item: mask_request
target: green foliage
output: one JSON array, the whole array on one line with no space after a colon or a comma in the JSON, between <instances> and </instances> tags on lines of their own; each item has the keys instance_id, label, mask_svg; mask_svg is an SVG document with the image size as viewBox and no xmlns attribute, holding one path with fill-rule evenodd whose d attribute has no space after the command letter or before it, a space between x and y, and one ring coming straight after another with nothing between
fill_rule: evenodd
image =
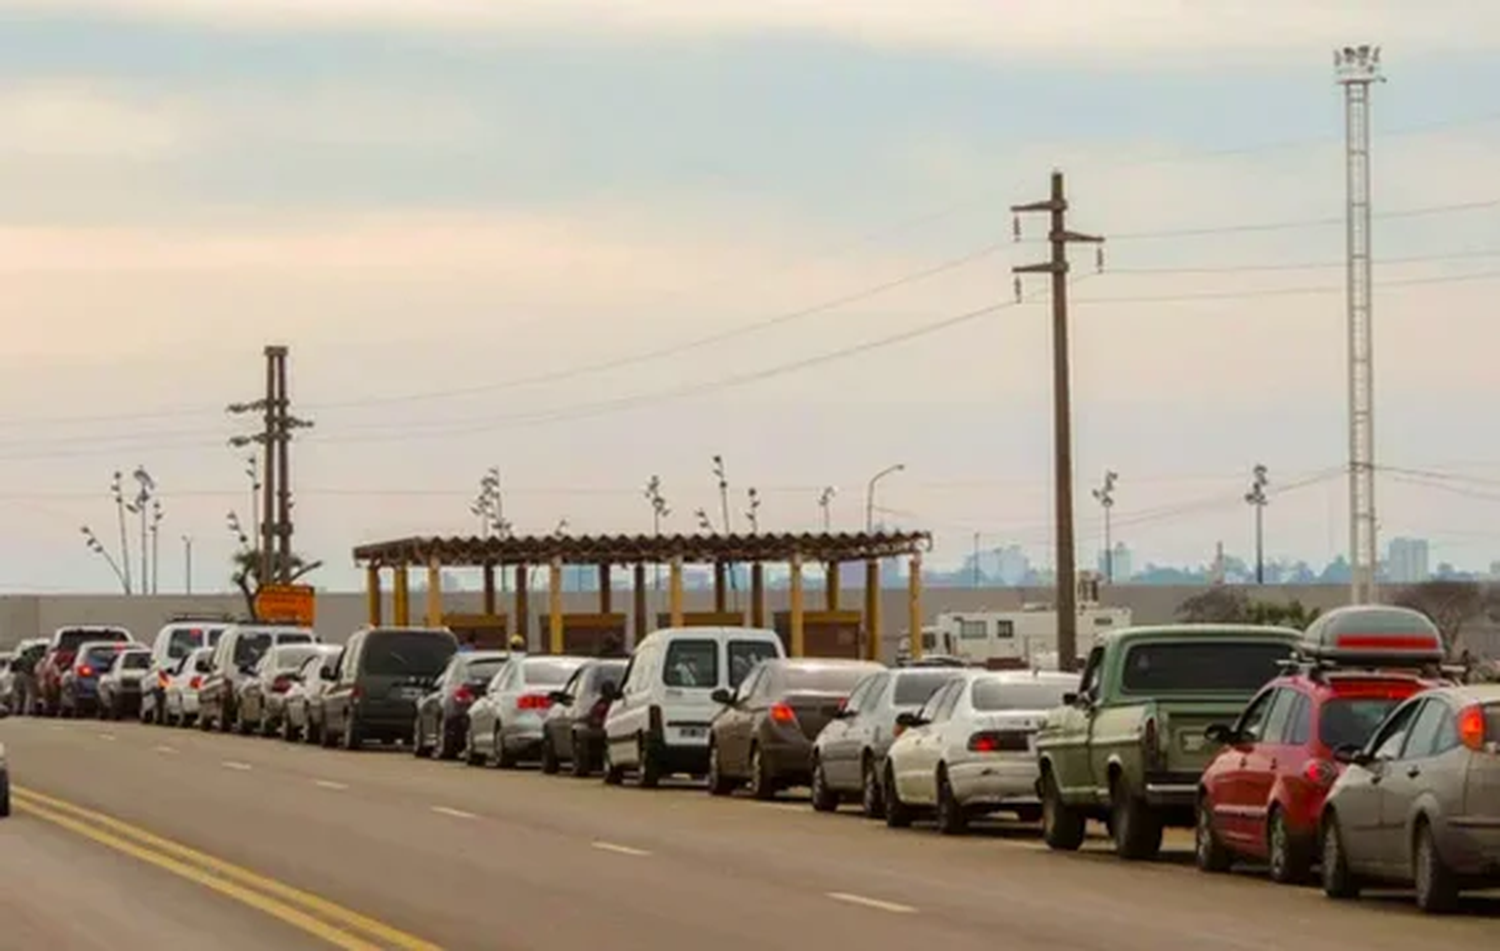
<instances>
[{"instance_id":1,"label":"green foliage","mask_svg":"<svg viewBox=\"0 0 1500 951\"><path fill-rule=\"evenodd\" d=\"M1252 624L1305 629L1319 614L1318 608L1310 609L1297 599L1284 603L1265 601L1252 601L1244 588L1216 585L1185 600L1176 611L1180 619L1188 623Z\"/></svg>"}]
</instances>

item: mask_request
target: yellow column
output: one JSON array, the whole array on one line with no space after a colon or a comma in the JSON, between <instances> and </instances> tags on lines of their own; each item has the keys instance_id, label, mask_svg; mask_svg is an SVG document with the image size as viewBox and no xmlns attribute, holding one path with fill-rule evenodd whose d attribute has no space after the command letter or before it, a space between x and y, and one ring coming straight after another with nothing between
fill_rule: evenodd
<instances>
[{"instance_id":1,"label":"yellow column","mask_svg":"<svg viewBox=\"0 0 1500 951\"><path fill-rule=\"evenodd\" d=\"M841 576L839 562L831 561L826 564L826 606L828 611L832 612L840 610L840 582Z\"/></svg>"},{"instance_id":2,"label":"yellow column","mask_svg":"<svg viewBox=\"0 0 1500 951\"><path fill-rule=\"evenodd\" d=\"M764 567L759 561L751 566L751 627L766 628L766 622L764 580Z\"/></svg>"},{"instance_id":3,"label":"yellow column","mask_svg":"<svg viewBox=\"0 0 1500 951\"><path fill-rule=\"evenodd\" d=\"M684 621L683 593L683 562L681 556L672 558L670 565L669 588L669 609L671 626L676 627L682 626Z\"/></svg>"},{"instance_id":4,"label":"yellow column","mask_svg":"<svg viewBox=\"0 0 1500 951\"><path fill-rule=\"evenodd\" d=\"M372 564L367 567L367 605L368 623L373 627L381 626L383 609L381 585L381 569L377 564Z\"/></svg>"},{"instance_id":5,"label":"yellow column","mask_svg":"<svg viewBox=\"0 0 1500 951\"><path fill-rule=\"evenodd\" d=\"M790 564L790 653L792 657L802 658L806 654L804 614L804 592L802 568L802 558L800 554L793 554Z\"/></svg>"},{"instance_id":6,"label":"yellow column","mask_svg":"<svg viewBox=\"0 0 1500 951\"><path fill-rule=\"evenodd\" d=\"M483 567L483 613L488 616L494 616L497 610L496 597L496 569L494 564L487 563Z\"/></svg>"},{"instance_id":7,"label":"yellow column","mask_svg":"<svg viewBox=\"0 0 1500 951\"><path fill-rule=\"evenodd\" d=\"M410 626L409 576L407 565L396 565L394 576L393 600L394 604L394 624L399 627Z\"/></svg>"},{"instance_id":8,"label":"yellow column","mask_svg":"<svg viewBox=\"0 0 1500 951\"><path fill-rule=\"evenodd\" d=\"M530 632L531 628L530 621L529 594L530 584L528 567L524 564L516 565L515 574L516 587L515 598L515 615L510 624L511 630L529 643Z\"/></svg>"},{"instance_id":9,"label":"yellow column","mask_svg":"<svg viewBox=\"0 0 1500 951\"><path fill-rule=\"evenodd\" d=\"M553 558L550 567L549 606L549 653L560 654L564 653L563 603L562 583L563 579L563 566L560 558Z\"/></svg>"},{"instance_id":10,"label":"yellow column","mask_svg":"<svg viewBox=\"0 0 1500 951\"><path fill-rule=\"evenodd\" d=\"M910 559L910 573L908 599L909 621L910 656L914 660L920 660L923 655L923 644L922 629L923 625L922 596L922 557L920 552L914 552Z\"/></svg>"},{"instance_id":11,"label":"yellow column","mask_svg":"<svg viewBox=\"0 0 1500 951\"><path fill-rule=\"evenodd\" d=\"M443 610L441 568L438 560L434 558L429 561L428 570L426 601L426 617L425 622L428 627L441 627L443 622Z\"/></svg>"},{"instance_id":12,"label":"yellow column","mask_svg":"<svg viewBox=\"0 0 1500 951\"><path fill-rule=\"evenodd\" d=\"M881 593L880 564L878 559L870 559L866 562L865 603L866 654L865 660L878 660L880 652L881 630Z\"/></svg>"}]
</instances>

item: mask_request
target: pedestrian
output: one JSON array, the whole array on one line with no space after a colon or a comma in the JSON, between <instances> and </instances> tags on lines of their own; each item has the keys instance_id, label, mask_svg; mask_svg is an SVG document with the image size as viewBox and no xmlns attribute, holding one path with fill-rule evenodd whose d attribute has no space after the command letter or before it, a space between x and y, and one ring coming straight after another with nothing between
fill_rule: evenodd
<instances>
[{"instance_id":1,"label":"pedestrian","mask_svg":"<svg viewBox=\"0 0 1500 951\"><path fill-rule=\"evenodd\" d=\"M525 653L527 649L527 643L525 638L518 633L512 635L509 639L509 650L513 653Z\"/></svg>"}]
</instances>

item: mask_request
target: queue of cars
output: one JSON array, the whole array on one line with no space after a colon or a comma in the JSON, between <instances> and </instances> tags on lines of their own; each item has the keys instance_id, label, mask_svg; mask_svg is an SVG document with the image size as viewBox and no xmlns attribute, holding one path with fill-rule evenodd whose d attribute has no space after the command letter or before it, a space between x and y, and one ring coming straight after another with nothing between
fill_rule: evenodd
<instances>
[{"instance_id":1,"label":"queue of cars","mask_svg":"<svg viewBox=\"0 0 1500 951\"><path fill-rule=\"evenodd\" d=\"M1078 850L1090 820L1102 821L1121 859L1155 857L1170 826L1194 830L1195 862L1206 873L1224 872L1238 862L1261 863L1278 883L1310 882L1316 869L1330 898L1353 898L1368 884L1411 885L1424 911L1449 911L1463 889L1500 886L1500 685L1463 685L1443 663L1442 637L1425 616L1397 607L1348 607L1324 614L1305 631L1263 626L1177 625L1123 629L1099 638L1079 674L979 669L934 661L892 668L865 661L787 657L777 633L747 628L677 628L651 632L627 657L579 657L461 649L450 631L380 627L357 631L344 646L323 645L312 630L258 625L168 626L149 649L117 629L69 629L56 633L34 665L41 670L16 709L64 716L89 709L110 717L134 709L142 721L250 733L355 750L369 741L403 742L418 756L505 768L538 761L543 771L653 787L672 774L687 774L721 797L742 787L761 800L794 786L810 786L812 809L829 813L847 801L896 829L930 818L941 834L961 835L973 819L998 812L1040 824L1044 842L1055 851Z\"/></svg>"}]
</instances>

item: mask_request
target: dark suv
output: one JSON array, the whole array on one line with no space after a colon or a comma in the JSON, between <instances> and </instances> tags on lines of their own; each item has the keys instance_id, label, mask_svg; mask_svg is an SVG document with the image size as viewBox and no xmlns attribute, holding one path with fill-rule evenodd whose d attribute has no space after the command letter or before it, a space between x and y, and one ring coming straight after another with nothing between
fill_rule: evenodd
<instances>
[{"instance_id":1,"label":"dark suv","mask_svg":"<svg viewBox=\"0 0 1500 951\"><path fill-rule=\"evenodd\" d=\"M418 701L432 690L458 648L455 636L444 628L363 628L350 636L336 670L330 672L331 682L323 696L324 717L323 744L330 747L338 744L349 750L359 749L367 739L390 741L411 739Z\"/></svg>"}]
</instances>

